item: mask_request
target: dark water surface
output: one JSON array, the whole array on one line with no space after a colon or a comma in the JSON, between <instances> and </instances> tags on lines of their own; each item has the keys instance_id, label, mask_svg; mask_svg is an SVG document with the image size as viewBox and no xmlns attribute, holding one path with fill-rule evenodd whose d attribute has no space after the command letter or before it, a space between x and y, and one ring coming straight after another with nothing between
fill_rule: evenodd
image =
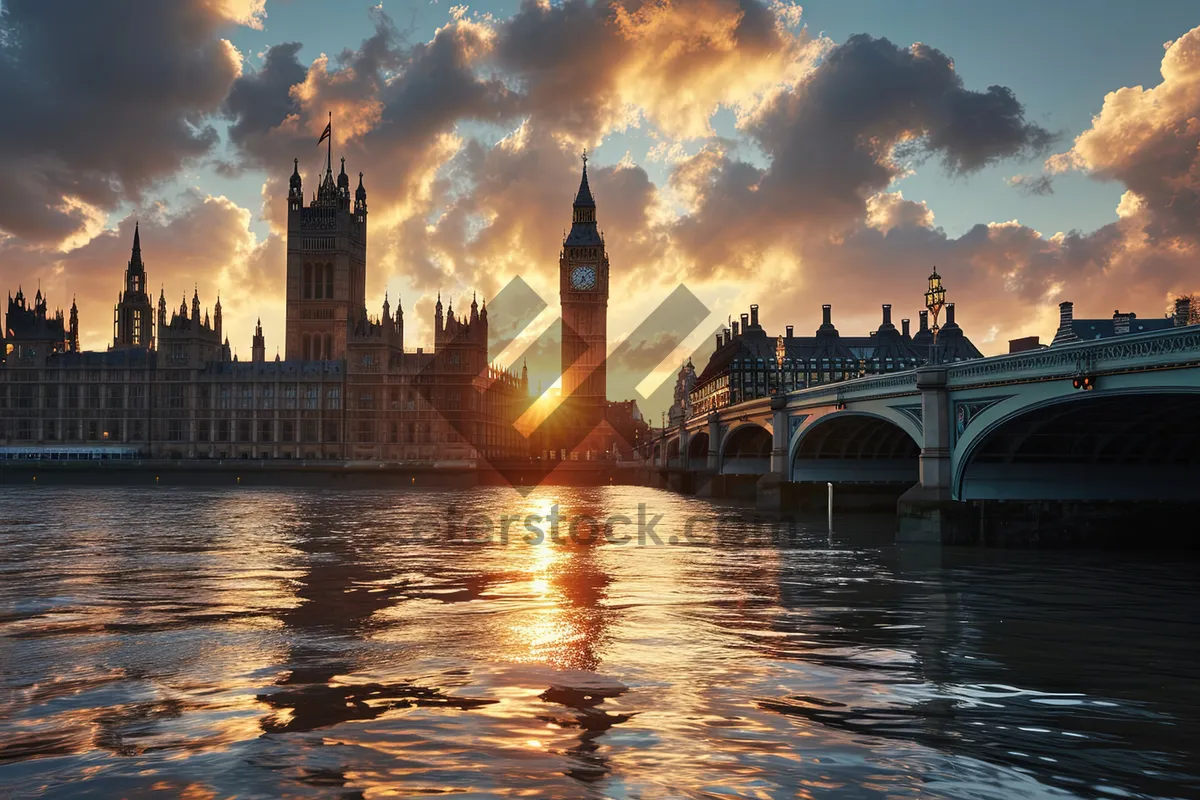
<instances>
[{"instance_id":1,"label":"dark water surface","mask_svg":"<svg viewBox=\"0 0 1200 800\"><path fill-rule=\"evenodd\" d=\"M579 797L1200 797L1200 608L1194 563L1175 556L892 547L889 520L839 520L831 537L818 519L787 541L762 524L712 521L730 508L647 489L550 489L523 498L506 488L419 494L412 491L0 489L0 797L375 798L435 794ZM527 514L547 516L555 503L561 516L630 517L630 543L581 539L529 544L522 537ZM506 544L452 544L443 524L476 513L519 517ZM658 539L639 546L636 525L641 502ZM694 543L669 544L691 520Z\"/></svg>"}]
</instances>

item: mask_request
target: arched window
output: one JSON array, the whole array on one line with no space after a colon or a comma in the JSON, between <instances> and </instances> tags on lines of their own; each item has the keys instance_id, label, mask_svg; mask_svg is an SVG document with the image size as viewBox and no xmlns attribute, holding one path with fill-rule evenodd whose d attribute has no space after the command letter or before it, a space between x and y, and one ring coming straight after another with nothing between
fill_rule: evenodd
<instances>
[{"instance_id":1,"label":"arched window","mask_svg":"<svg viewBox=\"0 0 1200 800\"><path fill-rule=\"evenodd\" d=\"M326 334L324 338L324 351L323 358L326 360L332 360L333 356L333 349L332 337L330 334Z\"/></svg>"},{"instance_id":2,"label":"arched window","mask_svg":"<svg viewBox=\"0 0 1200 800\"><path fill-rule=\"evenodd\" d=\"M303 268L303 295L304 299L311 299L313 295L313 264L305 264Z\"/></svg>"},{"instance_id":3,"label":"arched window","mask_svg":"<svg viewBox=\"0 0 1200 800\"><path fill-rule=\"evenodd\" d=\"M311 359L311 337L307 334L303 334L301 340L301 357L305 360Z\"/></svg>"},{"instance_id":4,"label":"arched window","mask_svg":"<svg viewBox=\"0 0 1200 800\"><path fill-rule=\"evenodd\" d=\"M326 264L326 276L325 297L328 299L333 299L334 295L334 268L332 264Z\"/></svg>"}]
</instances>

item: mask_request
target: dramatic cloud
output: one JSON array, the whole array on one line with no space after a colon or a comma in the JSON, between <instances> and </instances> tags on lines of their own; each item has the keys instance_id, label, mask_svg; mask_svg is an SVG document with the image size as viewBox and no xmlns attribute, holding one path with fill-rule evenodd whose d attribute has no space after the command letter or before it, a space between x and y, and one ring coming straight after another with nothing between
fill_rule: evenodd
<instances>
[{"instance_id":1,"label":"dramatic cloud","mask_svg":"<svg viewBox=\"0 0 1200 800\"><path fill-rule=\"evenodd\" d=\"M921 43L904 50L885 40L858 34L831 51L810 77L765 105L744 126L770 161L761 169L725 151L709 149L679 166L673 179L692 202L692 211L676 226L679 240L696 262L696 272L748 271L758 264L765 246L779 238L855 225L867 215L869 199L885 189L904 172L903 157L938 156L951 174L975 171L999 159L1043 150L1053 138L1049 132L1025 120L1022 107L1008 88L993 86L983 93L965 89L948 56Z\"/></svg>"},{"instance_id":2,"label":"dramatic cloud","mask_svg":"<svg viewBox=\"0 0 1200 800\"><path fill-rule=\"evenodd\" d=\"M755 0L691 0L687 2L592 3L574 0L555 5L526 0L517 14L499 27L496 59L500 67L515 77L523 90L521 108L573 143L594 144L609 130L637 124L642 116L670 135L693 138L711 135L710 119L721 105L748 114L771 91L796 83L807 71L826 43L812 41L805 32L791 33L785 25L796 22L798 7L780 3L773 9Z\"/></svg>"},{"instance_id":3,"label":"dramatic cloud","mask_svg":"<svg viewBox=\"0 0 1200 800\"><path fill-rule=\"evenodd\" d=\"M1154 241L1182 236L1194 243L1200 231L1200 27L1168 44L1161 66L1162 82L1153 88L1128 87L1109 93L1091 128L1078 136L1069 152L1052 157L1048 163L1052 170L1080 169L1099 179L1120 181L1144 203L1145 233Z\"/></svg>"},{"instance_id":4,"label":"dramatic cloud","mask_svg":"<svg viewBox=\"0 0 1200 800\"><path fill-rule=\"evenodd\" d=\"M256 166L266 166L264 155L268 157L276 155L265 139L278 126L300 111L300 106L291 89L305 80L308 71L298 62L297 54L303 45L299 43L285 43L270 47L264 53L262 66L256 71L241 75L233 84L223 104L224 115L234 121L228 132L230 142L253 159Z\"/></svg>"},{"instance_id":5,"label":"dramatic cloud","mask_svg":"<svg viewBox=\"0 0 1200 800\"><path fill-rule=\"evenodd\" d=\"M866 223L869 227L874 228L885 234L893 228L918 226L932 227L933 213L924 202L906 200L901 192L878 193L867 200Z\"/></svg>"},{"instance_id":6,"label":"dramatic cloud","mask_svg":"<svg viewBox=\"0 0 1200 800\"><path fill-rule=\"evenodd\" d=\"M263 3L201 0L73 3L45 0L6 0L0 10L0 106L6 110L4 126L0 126L0 171L20 184L0 195L0 229L30 241L57 243L84 229L100 212L112 210L124 199L135 199L157 180L173 176L185 160L207 153L219 137L205 117L218 108L240 70L241 55L218 33L233 23L259 24Z\"/></svg>"}]
</instances>

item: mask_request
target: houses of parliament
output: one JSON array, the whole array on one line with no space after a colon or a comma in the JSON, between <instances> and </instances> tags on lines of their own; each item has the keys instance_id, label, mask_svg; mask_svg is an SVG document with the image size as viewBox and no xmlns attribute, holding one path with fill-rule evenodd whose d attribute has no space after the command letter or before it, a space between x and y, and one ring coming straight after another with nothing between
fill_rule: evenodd
<instances>
[{"instance_id":1,"label":"houses of parliament","mask_svg":"<svg viewBox=\"0 0 1200 800\"><path fill-rule=\"evenodd\" d=\"M220 300L202 315L199 292L170 309L162 290L154 303L137 226L114 314L112 343L105 352L80 350L78 308L52 313L40 289L30 302L20 288L9 300L0 346L0 447L9 457L88 458L120 457L386 460L430 463L529 457L528 443L512 424L529 405L528 376L492 367L488 352L488 311L474 300L466 312L435 304L433 350L405 348L404 310L385 301L377 317L366 310L368 204L361 173L353 191L343 158L340 175L333 176L331 158L308 204L296 161L287 198L286 325L283 358L268 359L261 323L255 328L249 361L234 359L223 326Z\"/></svg>"}]
</instances>

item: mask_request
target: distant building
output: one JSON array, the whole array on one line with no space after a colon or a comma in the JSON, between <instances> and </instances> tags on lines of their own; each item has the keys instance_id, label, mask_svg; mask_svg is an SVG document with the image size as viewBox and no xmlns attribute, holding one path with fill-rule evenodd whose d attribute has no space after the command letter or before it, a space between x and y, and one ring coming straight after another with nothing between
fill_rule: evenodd
<instances>
[{"instance_id":1,"label":"distant building","mask_svg":"<svg viewBox=\"0 0 1200 800\"><path fill-rule=\"evenodd\" d=\"M676 427L691 416L691 394L698 378L690 358L685 364L681 365L675 385L673 402L668 412L668 426Z\"/></svg>"},{"instance_id":2,"label":"distant building","mask_svg":"<svg viewBox=\"0 0 1200 800\"><path fill-rule=\"evenodd\" d=\"M1174 315L1160 318L1139 319L1135 313L1116 310L1111 318L1089 319L1074 318L1072 301L1060 302L1060 323L1050 346L1055 346L1078 341L1093 340L1125 335L1163 330L1188 324L1191 317L1190 297L1181 297L1176 302Z\"/></svg>"},{"instance_id":3,"label":"distant building","mask_svg":"<svg viewBox=\"0 0 1200 800\"><path fill-rule=\"evenodd\" d=\"M73 300L71 312L69 329L60 308L52 317L49 313L47 303L39 287L32 305L28 305L22 289L18 288L16 296L9 295L6 323L0 330L0 356L18 358L78 351L78 311Z\"/></svg>"},{"instance_id":4,"label":"distant building","mask_svg":"<svg viewBox=\"0 0 1200 800\"><path fill-rule=\"evenodd\" d=\"M528 405L528 378L489 366L487 309L473 300L469 312L457 316L437 298L433 350L405 349L403 312L385 298L381 316L370 316L364 304L366 273L366 194L361 175L352 199L344 163L335 183L330 163L310 204L304 205L298 168L290 178L288 205L286 358L266 361L266 338L259 323L251 342L251 361L233 359L218 298L213 315L202 313L198 290L169 314L163 292L153 312L138 227L114 315L113 342L106 352L79 352L77 310L73 304L67 324L61 311L51 315L40 289L31 307L20 290L9 301L0 356L0 457L112 457L390 460L416 462L525 458L529 447L512 424Z\"/></svg>"},{"instance_id":5,"label":"distant building","mask_svg":"<svg viewBox=\"0 0 1200 800\"><path fill-rule=\"evenodd\" d=\"M619 459L633 458L638 447L652 438L651 426L645 421L635 399L624 401L610 401L607 406L607 422L615 434L615 439L612 445L615 457Z\"/></svg>"},{"instance_id":6,"label":"distant building","mask_svg":"<svg viewBox=\"0 0 1200 800\"><path fill-rule=\"evenodd\" d=\"M716 337L716 349L691 388L689 416L704 414L715 409L782 392L864 376L911 369L935 357L939 362L951 362L983 357L980 351L967 339L956 321L953 303L946 306L946 323L939 331L935 353L925 310L920 313L920 329L911 335L909 319L903 319L899 330L892 322L891 304L884 304L880 328L866 336L842 337L833 323L831 305L822 307L822 324L812 337L796 337L793 326L785 327L785 335L772 337L760 326L757 304Z\"/></svg>"}]
</instances>

